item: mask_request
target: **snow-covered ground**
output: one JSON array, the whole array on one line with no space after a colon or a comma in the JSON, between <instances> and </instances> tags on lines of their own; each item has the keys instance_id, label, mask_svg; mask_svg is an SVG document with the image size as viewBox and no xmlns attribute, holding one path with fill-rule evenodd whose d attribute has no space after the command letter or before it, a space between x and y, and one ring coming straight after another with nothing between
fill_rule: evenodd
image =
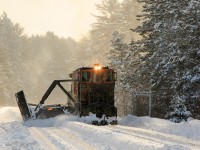
<instances>
[{"instance_id":1,"label":"snow-covered ground","mask_svg":"<svg viewBox=\"0 0 200 150\"><path fill-rule=\"evenodd\" d=\"M7 150L38 150L45 149L43 150L57 149L61 150L65 149L76 150L74 149L82 150L87 149L112 150L116 149L125 150L134 150L143 149L148 150L152 149L181 150L200 150L200 121L198 120L189 119L188 122L174 123L167 120L147 117L138 117L129 115L124 118L118 118L119 125L94 126L89 123L93 117L89 117L79 118L75 116L60 116L53 118L42 120L33 120L25 122L22 121L20 113L17 107L2 107L0 110L0 149Z\"/></svg>"}]
</instances>

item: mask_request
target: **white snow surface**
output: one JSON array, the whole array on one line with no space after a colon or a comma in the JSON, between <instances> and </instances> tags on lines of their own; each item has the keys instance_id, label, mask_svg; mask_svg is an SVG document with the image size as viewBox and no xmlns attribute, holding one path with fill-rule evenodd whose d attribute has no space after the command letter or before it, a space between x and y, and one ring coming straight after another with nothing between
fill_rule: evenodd
<instances>
[{"instance_id":1,"label":"white snow surface","mask_svg":"<svg viewBox=\"0 0 200 150\"><path fill-rule=\"evenodd\" d=\"M90 124L91 120L97 120L94 116L79 118L76 116L68 115L58 116L53 118L41 120L31 120L23 122L18 107L2 107L0 110L0 150L47 150L56 149L61 150L65 149L74 150L94 149L101 150L149 150L157 149L166 150L200 150L200 120L189 118L187 122L175 123L165 120L156 118L144 117L138 117L130 115L123 118L118 118L118 125L96 126Z\"/></svg>"}]
</instances>

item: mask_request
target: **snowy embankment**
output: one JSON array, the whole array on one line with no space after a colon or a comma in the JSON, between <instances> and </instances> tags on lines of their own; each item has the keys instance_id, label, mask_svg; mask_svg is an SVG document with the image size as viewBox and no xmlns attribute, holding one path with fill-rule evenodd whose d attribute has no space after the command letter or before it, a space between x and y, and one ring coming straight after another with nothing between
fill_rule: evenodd
<instances>
[{"instance_id":1,"label":"snowy embankment","mask_svg":"<svg viewBox=\"0 0 200 150\"><path fill-rule=\"evenodd\" d=\"M127 116L127 117L119 119L119 124L123 125L128 126L146 129L154 131L161 132L169 134L172 134L185 137L189 139L195 139L200 140L200 120L196 120L191 118L189 118L187 122L175 123L168 120L160 119L156 118L144 117L138 117L130 115Z\"/></svg>"},{"instance_id":2,"label":"snowy embankment","mask_svg":"<svg viewBox=\"0 0 200 150\"><path fill-rule=\"evenodd\" d=\"M183 122L178 124L166 120L147 117L137 117L129 115L127 117L118 119L119 125L113 126L110 125L106 126L95 126L88 124L94 117L92 116L81 118L74 116L66 115L68 116L60 116L53 118L42 120L34 120L23 122L18 108L12 107L4 107L0 109L0 149L71 149L103 149L107 150L114 149L181 149L200 149L200 121L191 119L187 122Z\"/></svg>"}]
</instances>

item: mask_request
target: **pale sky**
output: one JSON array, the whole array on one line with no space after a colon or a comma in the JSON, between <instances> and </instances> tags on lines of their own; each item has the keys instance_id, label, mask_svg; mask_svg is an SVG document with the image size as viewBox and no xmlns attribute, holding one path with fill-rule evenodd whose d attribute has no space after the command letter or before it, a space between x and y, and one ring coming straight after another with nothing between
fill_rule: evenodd
<instances>
[{"instance_id":1,"label":"pale sky","mask_svg":"<svg viewBox=\"0 0 200 150\"><path fill-rule=\"evenodd\" d=\"M0 0L0 16L5 11L14 23L18 23L24 28L24 32L28 35L36 34L43 35L48 31L52 31L57 35L61 37L65 37L66 38L70 36L76 40L79 40L82 36L87 34L90 28L91 23L95 22L95 18L90 14L97 14L95 4L101 1L99 0Z\"/></svg>"}]
</instances>

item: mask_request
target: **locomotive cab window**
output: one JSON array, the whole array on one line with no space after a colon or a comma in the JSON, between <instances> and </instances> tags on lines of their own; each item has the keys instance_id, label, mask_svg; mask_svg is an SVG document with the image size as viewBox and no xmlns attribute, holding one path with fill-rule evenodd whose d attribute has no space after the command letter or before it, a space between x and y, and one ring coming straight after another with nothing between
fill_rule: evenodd
<instances>
[{"instance_id":1,"label":"locomotive cab window","mask_svg":"<svg viewBox=\"0 0 200 150\"><path fill-rule=\"evenodd\" d=\"M104 82L105 77L104 79L104 73L100 72L99 73L95 73L94 76L94 82Z\"/></svg>"},{"instance_id":2,"label":"locomotive cab window","mask_svg":"<svg viewBox=\"0 0 200 150\"><path fill-rule=\"evenodd\" d=\"M91 72L82 72L82 82L90 82L91 80Z\"/></svg>"},{"instance_id":3,"label":"locomotive cab window","mask_svg":"<svg viewBox=\"0 0 200 150\"><path fill-rule=\"evenodd\" d=\"M113 78L112 71L108 71L107 73L107 77L106 81L108 82L112 81L112 76Z\"/></svg>"}]
</instances>

